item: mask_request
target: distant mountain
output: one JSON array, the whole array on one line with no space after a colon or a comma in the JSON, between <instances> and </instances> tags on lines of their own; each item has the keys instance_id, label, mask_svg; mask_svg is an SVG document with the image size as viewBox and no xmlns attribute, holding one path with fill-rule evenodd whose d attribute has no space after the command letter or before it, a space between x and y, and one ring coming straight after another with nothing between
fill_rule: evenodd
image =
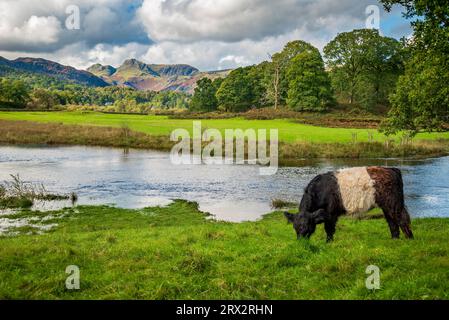
<instances>
[{"instance_id":1,"label":"distant mountain","mask_svg":"<svg viewBox=\"0 0 449 320\"><path fill-rule=\"evenodd\" d=\"M34 75L42 75L54 77L70 82L83 85L97 87L104 87L110 85L101 78L87 71L79 70L69 66L64 66L58 63L40 58L19 58L14 60L10 60L0 57L0 75L10 72L17 72L28 73Z\"/></svg>"},{"instance_id":2,"label":"distant mountain","mask_svg":"<svg viewBox=\"0 0 449 320\"><path fill-rule=\"evenodd\" d=\"M104 66L100 64L93 64L87 71L89 72L100 77L108 77L115 73L117 69L112 66L108 65Z\"/></svg>"},{"instance_id":3,"label":"distant mountain","mask_svg":"<svg viewBox=\"0 0 449 320\"><path fill-rule=\"evenodd\" d=\"M160 75L155 71L148 65L135 59L129 59L124 62L116 71L112 76L115 78L123 80L127 80L134 77L141 77L152 76L156 77Z\"/></svg>"},{"instance_id":4,"label":"distant mountain","mask_svg":"<svg viewBox=\"0 0 449 320\"><path fill-rule=\"evenodd\" d=\"M161 76L193 76L198 73L199 73L199 70L189 65L182 64L168 65L157 65L153 64L149 66L154 70Z\"/></svg>"},{"instance_id":5,"label":"distant mountain","mask_svg":"<svg viewBox=\"0 0 449 320\"><path fill-rule=\"evenodd\" d=\"M127 59L117 70L110 66L104 66L97 64L90 67L87 70L112 85L118 85L131 87L140 90L165 91L176 91L189 93L193 93L195 87L198 80L205 77L213 79L227 76L230 70L207 72L201 72L197 69L189 65L183 64L166 65L162 64L147 64L135 59Z\"/></svg>"},{"instance_id":6,"label":"distant mountain","mask_svg":"<svg viewBox=\"0 0 449 320\"><path fill-rule=\"evenodd\" d=\"M21 75L50 79L59 83L72 83L94 87L103 87L113 85L130 87L139 90L164 91L173 91L189 93L193 93L195 87L198 80L206 77L211 79L224 78L229 74L230 70L205 72L200 72L197 68L184 64L149 64L133 59L128 59L118 68L108 65L94 64L86 70L88 71L80 70L51 61L39 58L19 58L14 60L10 60L0 57L0 76L5 76L9 75L13 77Z\"/></svg>"}]
</instances>

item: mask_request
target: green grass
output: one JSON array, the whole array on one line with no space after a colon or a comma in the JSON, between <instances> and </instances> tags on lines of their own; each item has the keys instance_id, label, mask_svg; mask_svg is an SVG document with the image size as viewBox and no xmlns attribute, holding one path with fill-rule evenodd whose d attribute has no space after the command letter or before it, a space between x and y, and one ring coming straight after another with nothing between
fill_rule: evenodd
<instances>
[{"instance_id":1,"label":"green grass","mask_svg":"<svg viewBox=\"0 0 449 320\"><path fill-rule=\"evenodd\" d=\"M345 218L340 219L334 243L326 244L322 225L310 241L297 241L291 225L287 225L280 213L270 214L260 221L235 224L207 220L194 203L178 201L166 208L149 208L141 210L128 210L105 207L83 207L50 213L31 213L26 211L7 217L11 219L32 218L42 219L51 214L54 219L44 219L41 223L59 223L53 231L38 235L31 227L21 227L19 231L32 234L0 238L0 299L397 299L449 299L449 219L417 219L412 222L416 240L391 240L386 222L382 220L356 220ZM70 291L65 288L65 270L68 265L79 265L81 276L81 291ZM365 286L367 265L377 265L381 271L381 290L368 291ZM63 213L67 215L62 218L57 217Z\"/></svg>"},{"instance_id":2,"label":"green grass","mask_svg":"<svg viewBox=\"0 0 449 320\"><path fill-rule=\"evenodd\" d=\"M108 114L88 112L0 112L0 119L7 120L19 120L41 122L53 122L67 124L79 124L114 127L122 127L126 125L132 130L152 135L161 135L168 136L174 129L184 128L192 132L192 120L184 119L170 119L166 116L146 115L134 115ZM208 128L220 129L223 133L225 129L279 129L279 141L288 142L299 142L297 141L330 143L337 142L344 143L353 141L353 134L357 134L357 141L362 142L368 141L368 132L372 132L374 141L383 141L387 138L376 130L370 129L359 129L331 128L314 126L297 123L293 120L283 119L273 120L246 120L242 118L235 118L231 119L213 119L201 120L203 129ZM421 133L415 138L422 140L431 140L443 138L449 139L449 132L443 133Z\"/></svg>"}]
</instances>

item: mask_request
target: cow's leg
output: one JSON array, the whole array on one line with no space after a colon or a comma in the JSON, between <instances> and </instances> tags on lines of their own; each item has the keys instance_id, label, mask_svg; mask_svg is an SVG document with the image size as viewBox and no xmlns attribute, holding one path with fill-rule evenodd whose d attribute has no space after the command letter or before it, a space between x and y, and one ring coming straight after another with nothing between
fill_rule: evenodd
<instances>
[{"instance_id":1,"label":"cow's leg","mask_svg":"<svg viewBox=\"0 0 449 320\"><path fill-rule=\"evenodd\" d=\"M374 181L374 186L376 190L376 204L383 209L385 217L389 225L391 233L393 238L399 238L401 228L407 238L412 238L413 236L410 226L410 218L405 207L403 191L403 182L400 170L392 168L370 167L367 170L370 176Z\"/></svg>"},{"instance_id":2,"label":"cow's leg","mask_svg":"<svg viewBox=\"0 0 449 320\"><path fill-rule=\"evenodd\" d=\"M325 229L327 236L327 242L329 242L333 241L334 233L335 235L337 219L332 217L331 218L325 221Z\"/></svg>"},{"instance_id":3,"label":"cow's leg","mask_svg":"<svg viewBox=\"0 0 449 320\"><path fill-rule=\"evenodd\" d=\"M400 213L398 218L399 222L399 225L406 238L411 239L413 239L413 234L411 228L411 222L410 217L405 207L403 207Z\"/></svg>"},{"instance_id":4,"label":"cow's leg","mask_svg":"<svg viewBox=\"0 0 449 320\"><path fill-rule=\"evenodd\" d=\"M398 239L400 235L400 233L399 224L397 223L395 218L391 214L389 210L383 209L384 215L389 226L391 234L391 237L394 239Z\"/></svg>"}]
</instances>

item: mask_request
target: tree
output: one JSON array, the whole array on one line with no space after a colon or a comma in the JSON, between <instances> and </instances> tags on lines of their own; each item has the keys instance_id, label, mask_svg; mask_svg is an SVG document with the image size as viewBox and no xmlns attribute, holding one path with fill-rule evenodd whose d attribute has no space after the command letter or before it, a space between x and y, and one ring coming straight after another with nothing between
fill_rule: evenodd
<instances>
[{"instance_id":1,"label":"tree","mask_svg":"<svg viewBox=\"0 0 449 320\"><path fill-rule=\"evenodd\" d=\"M23 106L29 100L29 96L28 89L24 82L20 80L15 80L3 79L1 86L1 97L4 101Z\"/></svg>"},{"instance_id":2,"label":"tree","mask_svg":"<svg viewBox=\"0 0 449 320\"><path fill-rule=\"evenodd\" d=\"M324 111L333 101L333 95L329 78L325 70L323 60L319 52L315 51L305 51L297 55L292 59L287 72L287 78L289 82L287 105L291 108L297 111Z\"/></svg>"},{"instance_id":3,"label":"tree","mask_svg":"<svg viewBox=\"0 0 449 320\"><path fill-rule=\"evenodd\" d=\"M360 78L359 76L362 72L366 61L365 52L367 52L367 38L373 35L373 31L364 29L338 34L336 38L326 45L324 49L325 58L329 67L334 74L334 78L338 83L337 90L341 92L347 92L349 96L349 103L353 104L354 100L356 87Z\"/></svg>"},{"instance_id":4,"label":"tree","mask_svg":"<svg viewBox=\"0 0 449 320\"><path fill-rule=\"evenodd\" d=\"M394 39L381 36L377 30L369 29L361 29L338 34L336 38L326 45L324 49L325 58L328 66L331 72L331 76L334 89L342 99L347 99L350 104L357 102L367 108L371 107L376 104L388 102L387 97L398 78L403 69L402 48L401 43Z\"/></svg>"},{"instance_id":5,"label":"tree","mask_svg":"<svg viewBox=\"0 0 449 320\"><path fill-rule=\"evenodd\" d=\"M216 93L218 89L213 83L211 79L207 78L203 78L197 82L197 86L194 91L194 94L190 103L190 109L196 111L212 111L216 110L218 106L218 102L216 97Z\"/></svg>"},{"instance_id":6,"label":"tree","mask_svg":"<svg viewBox=\"0 0 449 320\"><path fill-rule=\"evenodd\" d=\"M384 124L384 132L388 134L396 133L400 130L407 130L412 137L421 130L431 131L440 130L444 130L446 124L449 120L449 88L447 85L449 78L448 65L442 68L443 62L439 56L434 56L423 59L419 56L415 56L407 65L407 73L399 79L395 93L391 95L392 108L389 113L388 119Z\"/></svg>"},{"instance_id":7,"label":"tree","mask_svg":"<svg viewBox=\"0 0 449 320\"><path fill-rule=\"evenodd\" d=\"M34 108L50 110L55 106L58 104L57 96L53 93L48 90L40 88L38 88L33 90L32 95L32 101L31 103Z\"/></svg>"},{"instance_id":8,"label":"tree","mask_svg":"<svg viewBox=\"0 0 449 320\"><path fill-rule=\"evenodd\" d=\"M446 129L449 118L449 90L447 84L449 80L449 7L445 1L415 0L382 0L388 12L394 4L404 5L406 11L405 16L410 19L415 18L412 24L414 31L413 37L409 44L409 50L411 58L405 65L405 74L399 79L395 93L391 97L392 108L387 121L383 125L383 129L388 135L403 130L409 131L409 134L413 135L422 130L430 131Z\"/></svg>"},{"instance_id":9,"label":"tree","mask_svg":"<svg viewBox=\"0 0 449 320\"><path fill-rule=\"evenodd\" d=\"M368 97L369 101L365 101L364 105L371 106L377 104L388 104L388 97L397 82L399 75L403 74L404 70L405 53L404 44L392 38L383 37L376 33L369 41L366 62L363 74L367 80L372 89L372 94Z\"/></svg>"},{"instance_id":10,"label":"tree","mask_svg":"<svg viewBox=\"0 0 449 320\"><path fill-rule=\"evenodd\" d=\"M248 67L244 68L239 68L232 71L222 83L216 94L220 109L224 111L233 112L238 112L245 111L254 106L257 102L257 98L254 89L254 84L249 75L249 71L254 67Z\"/></svg>"},{"instance_id":11,"label":"tree","mask_svg":"<svg viewBox=\"0 0 449 320\"><path fill-rule=\"evenodd\" d=\"M285 104L287 99L289 82L287 78L287 71L289 68L292 59L299 54L306 51L319 51L317 49L307 42L300 40L287 43L282 52L280 52L270 56L271 62L266 69L268 72L268 80L265 80L266 86L266 90L268 97L274 104L276 110L280 104Z\"/></svg>"},{"instance_id":12,"label":"tree","mask_svg":"<svg viewBox=\"0 0 449 320\"><path fill-rule=\"evenodd\" d=\"M269 76L264 79L266 87L266 95L269 100L273 101L274 105L274 109L278 109L280 102L280 95L281 91L280 87L281 83L281 71L283 67L281 59L274 58L270 54L269 56L272 61L273 62L263 65L265 71L265 75Z\"/></svg>"},{"instance_id":13,"label":"tree","mask_svg":"<svg viewBox=\"0 0 449 320\"><path fill-rule=\"evenodd\" d=\"M259 108L267 104L266 97L266 89L264 85L264 66L261 64L254 66L248 68L248 73L247 77L250 82L252 99L252 107Z\"/></svg>"}]
</instances>

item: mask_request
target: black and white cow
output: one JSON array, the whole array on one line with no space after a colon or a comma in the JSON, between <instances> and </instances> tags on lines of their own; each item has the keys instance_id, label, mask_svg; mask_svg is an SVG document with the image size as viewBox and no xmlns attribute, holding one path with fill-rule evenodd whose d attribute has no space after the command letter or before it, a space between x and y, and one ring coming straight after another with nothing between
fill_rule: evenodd
<instances>
[{"instance_id":1,"label":"black and white cow","mask_svg":"<svg viewBox=\"0 0 449 320\"><path fill-rule=\"evenodd\" d=\"M395 168L375 167L360 167L339 170L335 172L330 172L316 176L305 189L304 194L299 206L300 214L293 214L286 212L285 215L289 222L293 223L298 238L303 237L309 238L315 231L317 224L323 223L327 234L327 241L332 241L339 216L346 214L350 215L365 212L375 207L380 207L383 211L391 232L392 238L399 238L400 228L407 238L413 238L410 222L410 217L406 209L404 201L402 176L400 170Z\"/></svg>"}]
</instances>

